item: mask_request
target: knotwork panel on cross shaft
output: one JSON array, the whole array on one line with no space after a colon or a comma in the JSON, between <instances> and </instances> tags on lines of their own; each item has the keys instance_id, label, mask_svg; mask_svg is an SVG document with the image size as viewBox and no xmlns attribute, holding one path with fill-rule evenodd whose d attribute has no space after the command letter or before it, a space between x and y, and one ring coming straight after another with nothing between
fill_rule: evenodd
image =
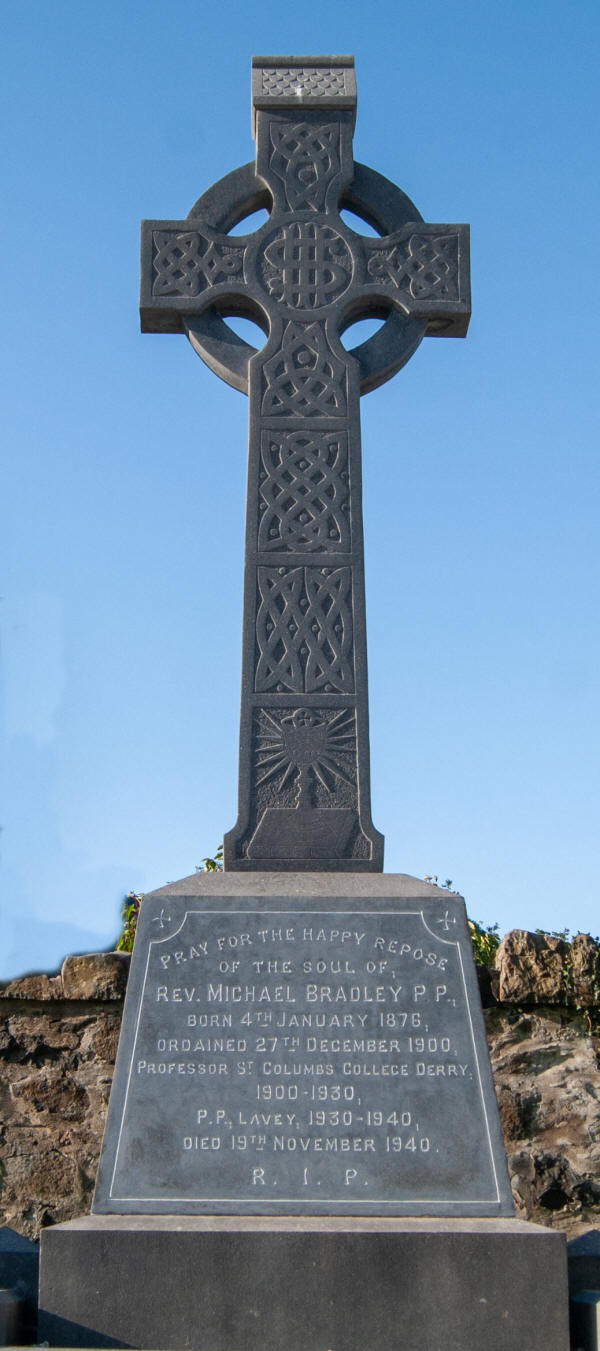
<instances>
[{"instance_id":1,"label":"knotwork panel on cross shaft","mask_svg":"<svg viewBox=\"0 0 600 1351\"><path fill-rule=\"evenodd\" d=\"M258 657L255 678L255 691L267 691L309 693L322 692L350 693L354 691L352 604L352 576L350 567L322 568L301 566L290 568L258 567L259 601L256 624L256 633Z\"/></svg>"},{"instance_id":2,"label":"knotwork panel on cross shaft","mask_svg":"<svg viewBox=\"0 0 600 1351\"><path fill-rule=\"evenodd\" d=\"M306 210L323 211L327 189L332 179L340 170L340 126L335 124L316 127L303 122L292 126L289 122L272 121L270 128L270 135L273 148L270 157L270 169L282 182L289 211Z\"/></svg>"},{"instance_id":3,"label":"knotwork panel on cross shaft","mask_svg":"<svg viewBox=\"0 0 600 1351\"><path fill-rule=\"evenodd\" d=\"M155 275L152 288L153 295L160 296L171 295L196 296L208 287L230 280L238 280L242 278L245 246L219 244L206 237L199 231L180 232L170 231L153 231L153 267Z\"/></svg>"},{"instance_id":4,"label":"knotwork panel on cross shaft","mask_svg":"<svg viewBox=\"0 0 600 1351\"><path fill-rule=\"evenodd\" d=\"M264 417L280 416L313 417L345 417L347 410L347 368L332 352L326 337L324 326L317 322L305 324L289 320L284 331L280 351L265 363L263 370L264 379L261 411Z\"/></svg>"},{"instance_id":5,"label":"knotwork panel on cross shaft","mask_svg":"<svg viewBox=\"0 0 600 1351\"><path fill-rule=\"evenodd\" d=\"M290 552L318 551L351 552L351 538L349 512L350 490L347 433L291 432L280 434L263 431L261 448L260 513L258 532L258 548L262 551L274 550Z\"/></svg>"}]
</instances>

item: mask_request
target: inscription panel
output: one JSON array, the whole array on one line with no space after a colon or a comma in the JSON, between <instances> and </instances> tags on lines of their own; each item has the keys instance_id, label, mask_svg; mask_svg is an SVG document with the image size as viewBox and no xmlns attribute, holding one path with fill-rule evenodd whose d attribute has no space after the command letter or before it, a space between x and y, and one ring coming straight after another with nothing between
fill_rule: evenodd
<instances>
[{"instance_id":1,"label":"inscription panel","mask_svg":"<svg viewBox=\"0 0 600 1351\"><path fill-rule=\"evenodd\" d=\"M503 1208L489 1121L491 1083L482 1038L473 1021L464 960L470 961L464 914L451 897L447 911L436 905L428 912L401 902L376 912L350 908L297 909L284 898L273 907L247 908L232 900L211 910L172 900L145 920L145 937L134 956L138 977L130 991L114 1089L119 1128L105 1144L95 1204L98 1211L145 1212L494 1214Z\"/></svg>"}]
</instances>

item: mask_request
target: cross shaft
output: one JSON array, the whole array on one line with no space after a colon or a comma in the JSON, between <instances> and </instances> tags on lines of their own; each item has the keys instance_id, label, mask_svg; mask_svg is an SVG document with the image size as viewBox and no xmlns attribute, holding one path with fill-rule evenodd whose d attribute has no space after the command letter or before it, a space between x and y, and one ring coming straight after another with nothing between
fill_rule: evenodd
<instances>
[{"instance_id":1,"label":"cross shaft","mask_svg":"<svg viewBox=\"0 0 600 1351\"><path fill-rule=\"evenodd\" d=\"M142 228L142 328L146 331L186 332L199 354L225 379L249 392L249 447L238 821L225 838L225 869L382 870L384 840L371 822L359 403L360 392L393 374L412 354L424 334L465 336L469 315L467 226L427 225L406 197L368 169L356 172L352 157L355 93L353 58L254 58L252 87L257 163L226 178L197 203L187 221L146 221ZM380 336L350 354L341 346L340 333L353 319L368 315L389 316ZM269 337L258 353L234 337L222 317L238 313L257 319ZM269 220L252 235L230 236L226 229L258 205L270 206ZM364 238L348 227L338 213L345 201L381 229L380 238Z\"/></svg>"}]
</instances>

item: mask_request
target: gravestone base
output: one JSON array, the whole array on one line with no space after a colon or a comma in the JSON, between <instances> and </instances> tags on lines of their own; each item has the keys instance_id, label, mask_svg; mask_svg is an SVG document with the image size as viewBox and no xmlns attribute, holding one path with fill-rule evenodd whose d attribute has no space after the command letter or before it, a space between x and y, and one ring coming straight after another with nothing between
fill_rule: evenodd
<instances>
[{"instance_id":1,"label":"gravestone base","mask_svg":"<svg viewBox=\"0 0 600 1351\"><path fill-rule=\"evenodd\" d=\"M39 1340L54 1346L127 1346L143 1348L190 1348L200 1351L356 1351L375 1346L384 1351L524 1351L568 1351L568 1319L565 1235L514 1219L221 1216L101 1216L97 1214L42 1231Z\"/></svg>"},{"instance_id":2,"label":"gravestone base","mask_svg":"<svg viewBox=\"0 0 600 1351\"><path fill-rule=\"evenodd\" d=\"M93 1215L42 1231L39 1339L53 1346L121 1346L208 1351L524 1351L568 1351L565 1236L512 1218L512 1204L463 900L418 879L390 874L270 873L196 875L145 896L136 937Z\"/></svg>"}]
</instances>

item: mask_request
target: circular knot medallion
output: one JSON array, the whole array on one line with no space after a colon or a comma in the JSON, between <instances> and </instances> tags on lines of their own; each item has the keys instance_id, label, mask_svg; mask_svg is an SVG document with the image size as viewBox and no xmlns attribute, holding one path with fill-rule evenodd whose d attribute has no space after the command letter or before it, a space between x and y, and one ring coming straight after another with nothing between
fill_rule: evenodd
<instances>
[{"instance_id":1,"label":"circular knot medallion","mask_svg":"<svg viewBox=\"0 0 600 1351\"><path fill-rule=\"evenodd\" d=\"M312 311L324 307L341 296L350 284L353 266L351 253L343 237L330 227L312 222L294 222L280 228L266 243L259 264L262 282L269 294L275 299L290 308Z\"/></svg>"}]
</instances>

